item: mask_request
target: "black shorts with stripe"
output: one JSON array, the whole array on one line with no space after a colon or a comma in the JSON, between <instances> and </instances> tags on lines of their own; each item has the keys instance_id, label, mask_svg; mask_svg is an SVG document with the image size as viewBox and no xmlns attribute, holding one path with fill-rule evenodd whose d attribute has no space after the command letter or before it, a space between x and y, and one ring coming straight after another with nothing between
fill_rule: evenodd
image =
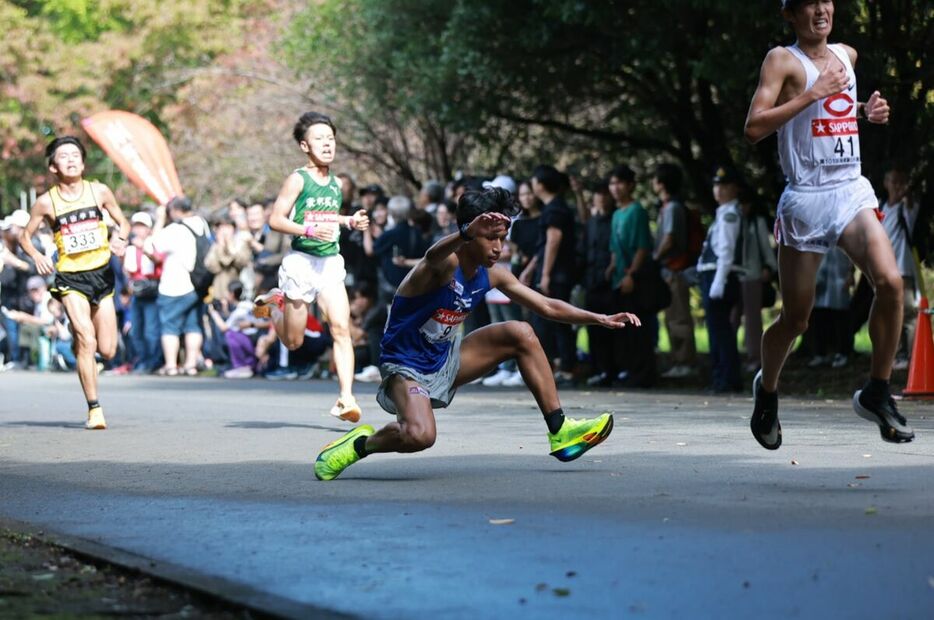
<instances>
[{"instance_id":1,"label":"black shorts with stripe","mask_svg":"<svg viewBox=\"0 0 934 620\"><path fill-rule=\"evenodd\" d=\"M107 264L100 268L86 271L66 273L62 272L56 273L53 285L49 290L53 297L60 300L65 296L71 294L79 294L86 298L91 305L98 305L101 301L114 293L115 285L115 275L111 266Z\"/></svg>"}]
</instances>

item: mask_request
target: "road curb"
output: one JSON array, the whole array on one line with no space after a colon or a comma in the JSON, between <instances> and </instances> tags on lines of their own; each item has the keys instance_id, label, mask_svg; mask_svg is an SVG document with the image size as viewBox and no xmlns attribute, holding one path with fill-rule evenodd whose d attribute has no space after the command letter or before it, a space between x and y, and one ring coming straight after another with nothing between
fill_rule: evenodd
<instances>
[{"instance_id":1,"label":"road curb","mask_svg":"<svg viewBox=\"0 0 934 620\"><path fill-rule=\"evenodd\" d=\"M351 620L359 617L312 605L300 603L254 589L244 584L205 574L168 562L157 561L134 553L82 538L57 532L28 523L0 516L0 527L17 533L34 537L45 543L62 548L81 558L96 562L104 562L126 570L139 573L160 581L216 599L232 605L243 607L266 618L313 620Z\"/></svg>"}]
</instances>

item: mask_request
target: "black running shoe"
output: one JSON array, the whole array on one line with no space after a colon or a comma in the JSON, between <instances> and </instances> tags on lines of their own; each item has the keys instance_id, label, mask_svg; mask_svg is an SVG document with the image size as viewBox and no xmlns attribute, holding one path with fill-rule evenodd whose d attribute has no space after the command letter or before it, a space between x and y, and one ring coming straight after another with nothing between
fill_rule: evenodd
<instances>
[{"instance_id":1,"label":"black running shoe","mask_svg":"<svg viewBox=\"0 0 934 620\"><path fill-rule=\"evenodd\" d=\"M892 443L906 443L914 440L914 432L907 424L907 420L898 411L894 399L889 395L886 399L874 403L874 399L864 396L864 390L857 390L854 395L853 403L855 411L859 416L878 425L883 440Z\"/></svg>"},{"instance_id":2,"label":"black running shoe","mask_svg":"<svg viewBox=\"0 0 934 620\"><path fill-rule=\"evenodd\" d=\"M760 370L756 375L753 382L754 411L750 421L750 426L753 436L762 447L769 450L777 450L782 444L782 433L778 415L777 394L770 397L762 389L762 371Z\"/></svg>"}]
</instances>

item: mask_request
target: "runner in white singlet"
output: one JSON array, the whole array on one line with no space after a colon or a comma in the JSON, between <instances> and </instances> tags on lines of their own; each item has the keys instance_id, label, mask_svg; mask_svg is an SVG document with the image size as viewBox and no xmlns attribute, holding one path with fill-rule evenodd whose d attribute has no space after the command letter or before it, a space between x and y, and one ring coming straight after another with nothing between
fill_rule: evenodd
<instances>
[{"instance_id":1,"label":"runner in white singlet","mask_svg":"<svg viewBox=\"0 0 934 620\"><path fill-rule=\"evenodd\" d=\"M762 337L762 368L752 383L755 405L750 427L756 440L766 449L777 450L782 441L777 404L778 379L793 341L805 331L814 300L816 276L823 254L838 244L872 281L876 295L870 319L873 353L869 382L853 396L856 414L879 425L883 440L897 443L911 441L915 436L890 395L889 382L901 328L902 312L902 282L888 237L876 216L877 201L869 181L861 175L858 119L880 124L888 122L889 106L876 90L865 103L858 102L854 69L857 51L843 44L828 44L834 13L833 0L782 0L782 13L797 35L795 46L774 48L765 58L746 122L745 135L753 144L778 131L780 161L788 183L777 208L776 237L779 243L779 269L783 306L780 316Z\"/></svg>"}]
</instances>

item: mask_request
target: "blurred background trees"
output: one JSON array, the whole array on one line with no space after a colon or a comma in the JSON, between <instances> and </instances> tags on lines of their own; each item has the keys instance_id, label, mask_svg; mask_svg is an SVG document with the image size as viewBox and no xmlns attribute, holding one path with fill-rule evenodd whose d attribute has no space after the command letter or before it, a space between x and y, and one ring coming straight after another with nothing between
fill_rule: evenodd
<instances>
[{"instance_id":1,"label":"blurred background trees","mask_svg":"<svg viewBox=\"0 0 934 620\"><path fill-rule=\"evenodd\" d=\"M22 190L45 182L42 148L53 133L80 132L79 119L102 109L121 108L145 115L168 135L184 186L202 205L221 205L236 195L274 195L287 172L301 161L290 138L291 123L306 108L331 112L339 128L340 168L400 190L412 190L428 179L449 179L460 170L490 174L505 171L521 176L542 160L556 163L585 178L596 179L617 162L629 162L644 172L661 160L677 161L687 170L694 200L708 201L710 170L721 162L735 162L767 203L773 204L782 184L773 137L754 147L742 140L742 127L762 59L770 47L793 42L775 3L693 0L581 2L577 0L253 0L166 0L156 3L121 0L51 0L43 2L0 0L0 20L9 27L0 48L3 101L0 110L2 209L9 212ZM861 100L878 88L894 107L889 127L862 127L864 170L877 184L886 163L897 160L911 169L916 180L930 179L934 125L934 5L926 0L837 2L834 38L856 46ZM119 187L126 184L94 148L90 174ZM120 197L132 204L142 196L126 187Z\"/></svg>"}]
</instances>

